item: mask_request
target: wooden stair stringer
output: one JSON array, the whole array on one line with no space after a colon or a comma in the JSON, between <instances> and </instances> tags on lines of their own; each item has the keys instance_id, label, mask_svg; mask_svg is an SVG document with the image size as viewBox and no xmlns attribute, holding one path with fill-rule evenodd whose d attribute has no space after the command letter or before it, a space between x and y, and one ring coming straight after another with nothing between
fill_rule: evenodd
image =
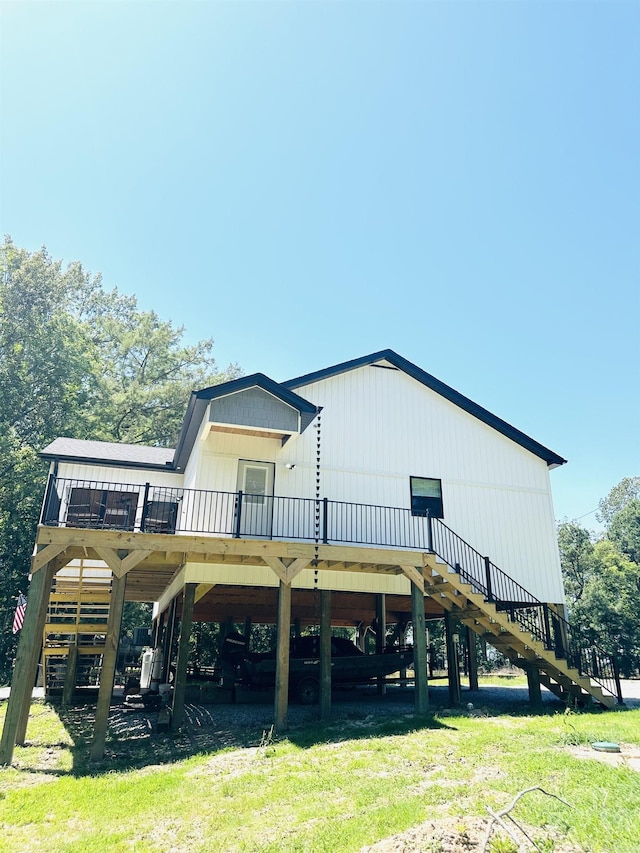
<instances>
[{"instance_id":1,"label":"wooden stair stringer","mask_svg":"<svg viewBox=\"0 0 640 853\"><path fill-rule=\"evenodd\" d=\"M547 649L543 643L511 620L505 611L498 611L494 604L485 600L481 593L474 592L472 586L464 581L444 563L437 562L429 555L423 566L425 593L435 599L453 615L515 663L522 661L534 663L538 669L542 683L562 699L571 696L581 697L586 693L605 707L613 707L615 699L603 691L599 685L593 683L587 676L583 676L563 658L558 658L553 650Z\"/></svg>"}]
</instances>

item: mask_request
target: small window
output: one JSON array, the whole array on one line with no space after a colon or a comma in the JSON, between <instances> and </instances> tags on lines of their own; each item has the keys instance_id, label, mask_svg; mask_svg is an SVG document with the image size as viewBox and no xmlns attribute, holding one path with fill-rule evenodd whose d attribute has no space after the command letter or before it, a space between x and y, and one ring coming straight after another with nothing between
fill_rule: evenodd
<instances>
[{"instance_id":1,"label":"small window","mask_svg":"<svg viewBox=\"0 0 640 853\"><path fill-rule=\"evenodd\" d=\"M443 518L442 484L440 479L432 478L426 478L411 476L410 480L411 502L411 513L415 516L428 516L438 518Z\"/></svg>"}]
</instances>

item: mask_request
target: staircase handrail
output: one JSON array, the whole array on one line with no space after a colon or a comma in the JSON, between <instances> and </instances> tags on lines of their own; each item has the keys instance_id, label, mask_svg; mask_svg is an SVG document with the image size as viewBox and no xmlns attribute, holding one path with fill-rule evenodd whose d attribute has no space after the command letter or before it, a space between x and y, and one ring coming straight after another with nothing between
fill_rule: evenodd
<instances>
[{"instance_id":1,"label":"staircase handrail","mask_svg":"<svg viewBox=\"0 0 640 853\"><path fill-rule=\"evenodd\" d=\"M467 583L498 609L506 611L508 618L519 625L560 659L564 659L581 674L589 678L622 703L620 680L615 658L595 643L582 644L568 620L548 604L540 600L451 529L441 519L431 518L432 550ZM511 593L508 597L499 593L507 590ZM471 559L471 566L468 559L463 560L463 556Z\"/></svg>"}]
</instances>

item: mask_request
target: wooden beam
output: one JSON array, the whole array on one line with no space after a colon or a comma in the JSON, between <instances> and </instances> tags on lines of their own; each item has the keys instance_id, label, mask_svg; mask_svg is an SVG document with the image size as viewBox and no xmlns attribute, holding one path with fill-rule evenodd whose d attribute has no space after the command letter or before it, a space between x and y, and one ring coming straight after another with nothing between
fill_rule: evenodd
<instances>
[{"instance_id":1,"label":"wooden beam","mask_svg":"<svg viewBox=\"0 0 640 853\"><path fill-rule=\"evenodd\" d=\"M291 583L311 562L311 560L306 558L297 558L290 563L287 568L287 574L288 582Z\"/></svg>"},{"instance_id":2,"label":"wooden beam","mask_svg":"<svg viewBox=\"0 0 640 853\"><path fill-rule=\"evenodd\" d=\"M447 667L449 694L449 700L452 706L459 705L461 700L460 673L459 673L457 649L453 637L452 614L446 610L444 617L445 634L447 661Z\"/></svg>"},{"instance_id":3,"label":"wooden beam","mask_svg":"<svg viewBox=\"0 0 640 853\"><path fill-rule=\"evenodd\" d=\"M281 582L279 587L276 664L275 703L275 725L276 731L281 732L287 729L288 696L289 680L289 658L291 615L291 585Z\"/></svg>"},{"instance_id":4,"label":"wooden beam","mask_svg":"<svg viewBox=\"0 0 640 853\"><path fill-rule=\"evenodd\" d=\"M167 554L188 554L189 558L196 561L204 557L215 558L226 555L252 556L262 558L266 555L294 559L301 557L314 560L316 545L310 542L241 539L181 534L170 535L125 531L58 528L39 526L37 536L37 544L61 544L67 547L88 548L105 547L117 550L148 550L154 553ZM433 557L421 551L399 551L354 545L322 545L318 546L318 558L321 563L332 561L351 563L366 570L374 570L379 566L388 566L392 571L412 557L422 566ZM169 551L167 545L176 545Z\"/></svg>"},{"instance_id":5,"label":"wooden beam","mask_svg":"<svg viewBox=\"0 0 640 853\"><path fill-rule=\"evenodd\" d=\"M195 592L194 603L196 603L202 599L210 590L214 588L215 584L200 583L198 584Z\"/></svg>"},{"instance_id":6,"label":"wooden beam","mask_svg":"<svg viewBox=\"0 0 640 853\"><path fill-rule=\"evenodd\" d=\"M71 704L76 684L76 678L78 654L78 646L74 645L69 648L66 660L66 664L65 675L62 694L61 704L63 708L67 708Z\"/></svg>"},{"instance_id":7,"label":"wooden beam","mask_svg":"<svg viewBox=\"0 0 640 853\"><path fill-rule=\"evenodd\" d=\"M386 595L383 593L378 593L375 598L376 614L376 654L383 654L385 649L386 641ZM378 678L377 690L379 695L386 695L386 680L383 675Z\"/></svg>"},{"instance_id":8,"label":"wooden beam","mask_svg":"<svg viewBox=\"0 0 640 853\"><path fill-rule=\"evenodd\" d=\"M42 644L42 638L52 580L56 570L56 562L52 561L32 575L24 621L20 634L13 676L0 746L0 765L7 765L11 763L16 742L23 744L38 660Z\"/></svg>"},{"instance_id":9,"label":"wooden beam","mask_svg":"<svg viewBox=\"0 0 640 853\"><path fill-rule=\"evenodd\" d=\"M540 676L539 670L535 663L529 662L524 666L527 677L530 704L533 709L539 709L542 705L542 700Z\"/></svg>"},{"instance_id":10,"label":"wooden beam","mask_svg":"<svg viewBox=\"0 0 640 853\"><path fill-rule=\"evenodd\" d=\"M425 619L424 588L420 589L420 585L412 582L411 587L414 661L415 684L414 705L416 713L423 714L427 712L429 706L427 670L426 628Z\"/></svg>"},{"instance_id":11,"label":"wooden beam","mask_svg":"<svg viewBox=\"0 0 640 853\"><path fill-rule=\"evenodd\" d=\"M425 588L425 583L423 575L419 569L412 565L403 564L399 567L405 575L412 583L414 585L418 587L424 596Z\"/></svg>"},{"instance_id":12,"label":"wooden beam","mask_svg":"<svg viewBox=\"0 0 640 853\"><path fill-rule=\"evenodd\" d=\"M331 590L320 590L320 715L321 719L327 719L331 712Z\"/></svg>"},{"instance_id":13,"label":"wooden beam","mask_svg":"<svg viewBox=\"0 0 640 853\"><path fill-rule=\"evenodd\" d=\"M468 666L469 688L474 691L479 689L478 674L477 652L476 647L476 633L467 623L466 628L468 659Z\"/></svg>"},{"instance_id":14,"label":"wooden beam","mask_svg":"<svg viewBox=\"0 0 640 853\"><path fill-rule=\"evenodd\" d=\"M186 583L184 589L182 611L182 617L180 621L180 632L178 644L178 655L174 686L174 693L172 707L171 727L174 731L182 725L184 718L185 692L186 688L187 668L189 657L189 641L193 620L193 613L196 583Z\"/></svg>"},{"instance_id":15,"label":"wooden beam","mask_svg":"<svg viewBox=\"0 0 640 853\"><path fill-rule=\"evenodd\" d=\"M119 578L123 576L122 563L116 552L111 548L101 546L97 546L95 550L98 555L108 566L116 577Z\"/></svg>"},{"instance_id":16,"label":"wooden beam","mask_svg":"<svg viewBox=\"0 0 640 853\"><path fill-rule=\"evenodd\" d=\"M175 630L176 614L176 599L174 598L170 604L166 624L164 628L163 645L163 651L162 672L161 677L164 683L168 683L169 681L171 658L171 654Z\"/></svg>"},{"instance_id":17,"label":"wooden beam","mask_svg":"<svg viewBox=\"0 0 640 853\"><path fill-rule=\"evenodd\" d=\"M65 551L67 546L64 544L59 544L57 545L49 545L37 551L33 556L31 562L31 573L34 574L53 559Z\"/></svg>"},{"instance_id":18,"label":"wooden beam","mask_svg":"<svg viewBox=\"0 0 640 853\"><path fill-rule=\"evenodd\" d=\"M184 586L184 580L186 572L185 566L182 566L162 595L158 601L158 613L163 612Z\"/></svg>"},{"instance_id":19,"label":"wooden beam","mask_svg":"<svg viewBox=\"0 0 640 853\"><path fill-rule=\"evenodd\" d=\"M268 556L264 556L263 559L266 565L270 567L278 577L280 581L286 584L290 584L301 571L309 565L312 559L304 558L297 558L286 562L278 557Z\"/></svg>"},{"instance_id":20,"label":"wooden beam","mask_svg":"<svg viewBox=\"0 0 640 853\"><path fill-rule=\"evenodd\" d=\"M125 575L154 552L142 549L128 552L124 557L120 557L114 549L101 546L96 546L95 551L108 566L117 577L121 577Z\"/></svg>"},{"instance_id":21,"label":"wooden beam","mask_svg":"<svg viewBox=\"0 0 640 853\"><path fill-rule=\"evenodd\" d=\"M127 556L121 562L123 573L126 574L134 568L141 562L153 553L151 550L138 550L129 552Z\"/></svg>"},{"instance_id":22,"label":"wooden beam","mask_svg":"<svg viewBox=\"0 0 640 853\"><path fill-rule=\"evenodd\" d=\"M121 577L115 576L112 580L111 598L104 654L101 670L93 737L90 753L91 761L103 760L104 756L109 712L113 690L122 617L125 595L126 575Z\"/></svg>"},{"instance_id":23,"label":"wooden beam","mask_svg":"<svg viewBox=\"0 0 640 853\"><path fill-rule=\"evenodd\" d=\"M272 556L264 556L263 559L266 565L270 567L283 584L287 584L287 568L279 557Z\"/></svg>"}]
</instances>

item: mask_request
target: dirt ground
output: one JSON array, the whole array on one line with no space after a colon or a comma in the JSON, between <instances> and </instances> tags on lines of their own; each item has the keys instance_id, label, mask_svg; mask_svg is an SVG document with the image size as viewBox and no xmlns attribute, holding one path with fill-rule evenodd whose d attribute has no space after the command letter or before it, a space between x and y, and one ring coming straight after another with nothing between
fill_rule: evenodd
<instances>
[{"instance_id":1,"label":"dirt ground","mask_svg":"<svg viewBox=\"0 0 640 853\"><path fill-rule=\"evenodd\" d=\"M441 820L427 821L404 832L382 840L374 845L363 847L359 853L482 853L491 849L490 842L498 838L508 841L508 837L502 829L492 830L488 839L487 834L491 820L489 815L486 820L479 818L449 818ZM558 839L552 830L534 829L523 824L523 828L530 836L535 837L539 847L545 842L554 841L553 853L584 853L583 848ZM523 852L536 850L516 828L511 827L520 841L519 850Z\"/></svg>"}]
</instances>

